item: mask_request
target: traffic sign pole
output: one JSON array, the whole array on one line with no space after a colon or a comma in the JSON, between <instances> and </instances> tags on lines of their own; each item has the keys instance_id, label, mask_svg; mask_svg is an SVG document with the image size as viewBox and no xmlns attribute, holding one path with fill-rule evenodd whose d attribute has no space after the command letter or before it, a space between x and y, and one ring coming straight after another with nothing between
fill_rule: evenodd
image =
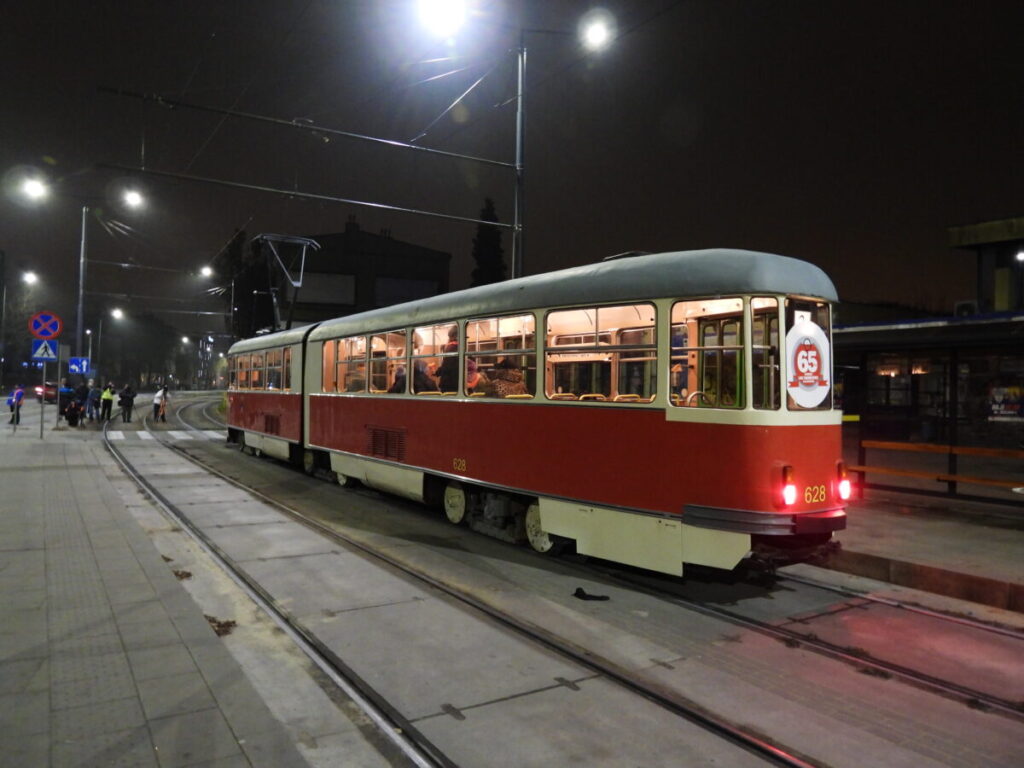
<instances>
[{"instance_id":1,"label":"traffic sign pole","mask_svg":"<svg viewBox=\"0 0 1024 768\"><path fill-rule=\"evenodd\" d=\"M40 413L40 440L44 439L44 426L43 428L45 411L45 394L46 370L47 364L44 360L42 367L42 395L40 399L41 412Z\"/></svg>"}]
</instances>

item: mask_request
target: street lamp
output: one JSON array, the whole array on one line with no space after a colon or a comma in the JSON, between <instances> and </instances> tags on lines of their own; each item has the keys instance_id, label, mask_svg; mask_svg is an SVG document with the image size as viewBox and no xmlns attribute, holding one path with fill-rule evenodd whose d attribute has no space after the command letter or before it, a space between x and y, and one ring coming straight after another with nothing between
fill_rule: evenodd
<instances>
[{"instance_id":1,"label":"street lamp","mask_svg":"<svg viewBox=\"0 0 1024 768\"><path fill-rule=\"evenodd\" d=\"M87 237L87 218L90 209L88 205L83 205L81 211L81 225L79 267L79 279L77 299L76 324L76 340L75 353L77 357L82 355L84 328L83 314L84 306L84 290L86 271ZM22 193L32 201L37 201L49 196L49 187L45 182L37 178L28 178L22 184ZM138 190L127 188L121 194L121 201L130 208L137 209L144 205L145 199Z\"/></svg>"},{"instance_id":2,"label":"street lamp","mask_svg":"<svg viewBox=\"0 0 1024 768\"><path fill-rule=\"evenodd\" d=\"M90 361L90 368L92 364L92 329L86 329L85 333L88 337L88 357Z\"/></svg>"},{"instance_id":3,"label":"street lamp","mask_svg":"<svg viewBox=\"0 0 1024 768\"><path fill-rule=\"evenodd\" d=\"M102 343L102 335L104 316L102 313L99 319L97 337L97 363L101 357ZM112 308L109 314L113 319L118 320L122 319L124 315L123 311L119 308ZM91 365L94 371L99 369L98 364L96 365ZM91 334L90 336L90 346L91 344Z\"/></svg>"},{"instance_id":4,"label":"street lamp","mask_svg":"<svg viewBox=\"0 0 1024 768\"><path fill-rule=\"evenodd\" d=\"M568 34L563 31L520 27L517 54L517 96L515 158L515 188L512 235L511 278L522 277L525 249L525 176L524 172L526 101L526 37L527 33ZM447 38L454 34L465 21L465 3L460 0L420 0L420 17L423 24L436 35ZM615 31L614 16L602 9L594 9L582 16L577 30L581 44L587 51L598 51L608 46L614 38Z\"/></svg>"},{"instance_id":5,"label":"street lamp","mask_svg":"<svg viewBox=\"0 0 1024 768\"><path fill-rule=\"evenodd\" d=\"M38 276L35 272L31 271L27 271L23 273L22 278L23 282L29 285L35 285L38 281Z\"/></svg>"}]
</instances>

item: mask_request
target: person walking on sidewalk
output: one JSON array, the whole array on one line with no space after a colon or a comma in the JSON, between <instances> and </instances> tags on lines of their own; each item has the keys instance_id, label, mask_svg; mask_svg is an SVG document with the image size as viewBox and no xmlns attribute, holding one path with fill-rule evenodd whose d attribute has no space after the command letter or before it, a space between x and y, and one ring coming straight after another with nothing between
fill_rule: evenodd
<instances>
[{"instance_id":1,"label":"person walking on sidewalk","mask_svg":"<svg viewBox=\"0 0 1024 768\"><path fill-rule=\"evenodd\" d=\"M167 387L163 386L158 390L153 399L153 417L154 421L158 421L166 422L166 408L169 401L169 395Z\"/></svg>"},{"instance_id":2,"label":"person walking on sidewalk","mask_svg":"<svg viewBox=\"0 0 1024 768\"><path fill-rule=\"evenodd\" d=\"M101 390L91 378L88 383L89 391L87 402L87 410L88 420L91 422L99 418Z\"/></svg>"},{"instance_id":3,"label":"person walking on sidewalk","mask_svg":"<svg viewBox=\"0 0 1024 768\"><path fill-rule=\"evenodd\" d=\"M108 421L111 417L112 408L114 397L114 385L109 382L102 392L100 399L101 406L100 417L100 421Z\"/></svg>"},{"instance_id":4,"label":"person walking on sidewalk","mask_svg":"<svg viewBox=\"0 0 1024 768\"><path fill-rule=\"evenodd\" d=\"M15 430L20 423L20 412L22 404L24 400L24 390L21 384L17 384L7 401L11 412L10 423Z\"/></svg>"},{"instance_id":5,"label":"person walking on sidewalk","mask_svg":"<svg viewBox=\"0 0 1024 768\"><path fill-rule=\"evenodd\" d=\"M125 423L131 422L132 411L136 394L130 384L126 384L119 394L119 404L121 408L122 420Z\"/></svg>"}]
</instances>

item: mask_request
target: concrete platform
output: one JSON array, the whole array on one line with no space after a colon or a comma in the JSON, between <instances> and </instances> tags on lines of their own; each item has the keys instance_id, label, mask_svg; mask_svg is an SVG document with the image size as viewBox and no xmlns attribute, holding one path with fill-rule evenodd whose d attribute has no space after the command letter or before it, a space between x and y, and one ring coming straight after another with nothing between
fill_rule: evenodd
<instances>
[{"instance_id":1,"label":"concrete platform","mask_svg":"<svg viewBox=\"0 0 1024 768\"><path fill-rule=\"evenodd\" d=\"M5 617L0 626L0 749L4 765L306 766L303 753L216 635L102 469L108 463L96 428L54 430L48 418L41 441L37 421L15 434L0 429L0 599ZM844 549L829 563L834 569L1019 611L1024 574L1024 516L1005 508L870 491L867 499L851 505L848 529L839 536ZM250 524L255 537L272 522L243 496L230 503L234 515ZM350 760L331 764L370 765L364 759L351 760L355 749L347 739L338 751ZM345 585L323 585L341 596ZM183 489L197 478L182 473ZM338 556L324 552L310 560Z\"/></svg>"},{"instance_id":2,"label":"concrete platform","mask_svg":"<svg viewBox=\"0 0 1024 768\"><path fill-rule=\"evenodd\" d=\"M1024 613L1024 509L903 493L868 490L864 499L851 503L848 509L848 528L836 535L842 549L822 564L827 568L888 583L1002 609Z\"/></svg>"},{"instance_id":3,"label":"concrete platform","mask_svg":"<svg viewBox=\"0 0 1024 768\"><path fill-rule=\"evenodd\" d=\"M4 423L0 441L0 600L0 761L5 767L74 766L307 766L306 762L199 609L110 484L100 460L104 450L96 430L55 430L46 422L44 440L39 439L38 417L24 420L16 436Z\"/></svg>"}]
</instances>

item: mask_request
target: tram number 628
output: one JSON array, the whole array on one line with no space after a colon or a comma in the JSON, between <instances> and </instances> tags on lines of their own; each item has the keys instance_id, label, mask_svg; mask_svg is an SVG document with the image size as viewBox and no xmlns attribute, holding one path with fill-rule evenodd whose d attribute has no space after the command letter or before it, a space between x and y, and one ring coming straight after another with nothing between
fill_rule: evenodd
<instances>
[{"instance_id":1,"label":"tram number 628","mask_svg":"<svg viewBox=\"0 0 1024 768\"><path fill-rule=\"evenodd\" d=\"M467 462L465 458L453 458L453 470L459 472L465 472L467 468Z\"/></svg>"},{"instance_id":2,"label":"tram number 628","mask_svg":"<svg viewBox=\"0 0 1024 768\"><path fill-rule=\"evenodd\" d=\"M826 501L826 489L825 485L817 485L813 486L805 486L804 497L805 503L818 503Z\"/></svg>"}]
</instances>

